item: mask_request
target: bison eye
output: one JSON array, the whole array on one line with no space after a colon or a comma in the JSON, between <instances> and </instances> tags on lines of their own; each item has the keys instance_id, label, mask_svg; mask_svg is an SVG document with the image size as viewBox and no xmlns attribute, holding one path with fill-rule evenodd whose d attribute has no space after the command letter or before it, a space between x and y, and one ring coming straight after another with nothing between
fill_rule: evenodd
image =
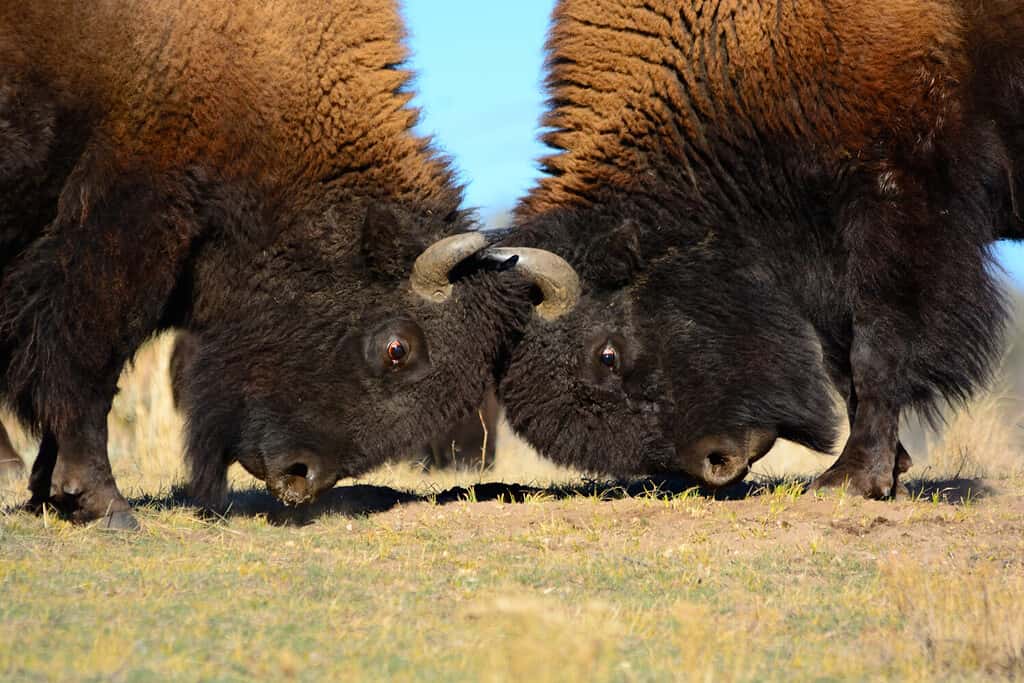
<instances>
[{"instance_id":1,"label":"bison eye","mask_svg":"<svg viewBox=\"0 0 1024 683\"><path fill-rule=\"evenodd\" d=\"M406 358L408 354L408 349L404 341L398 338L394 338L389 341L386 349L387 355L392 364L396 366L402 363Z\"/></svg>"},{"instance_id":2,"label":"bison eye","mask_svg":"<svg viewBox=\"0 0 1024 683\"><path fill-rule=\"evenodd\" d=\"M611 343L607 343L601 350L599 355L599 359L602 365L613 370L618 368L618 353L615 347Z\"/></svg>"}]
</instances>

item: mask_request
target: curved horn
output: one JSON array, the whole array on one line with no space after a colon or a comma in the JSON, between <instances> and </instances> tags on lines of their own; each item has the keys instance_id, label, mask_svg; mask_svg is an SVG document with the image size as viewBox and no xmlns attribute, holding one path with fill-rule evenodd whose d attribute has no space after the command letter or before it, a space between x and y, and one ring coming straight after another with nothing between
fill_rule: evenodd
<instances>
[{"instance_id":1,"label":"curved horn","mask_svg":"<svg viewBox=\"0 0 1024 683\"><path fill-rule=\"evenodd\" d=\"M501 260L518 257L515 267L524 272L533 283L540 289L543 296L543 302L537 306L537 312L544 319L549 321L557 319L572 309L579 299L581 288L578 275L570 264L552 252L536 248L498 247L487 251L487 256Z\"/></svg>"},{"instance_id":2,"label":"curved horn","mask_svg":"<svg viewBox=\"0 0 1024 683\"><path fill-rule=\"evenodd\" d=\"M411 277L411 286L414 292L433 303L442 303L451 296L452 286L447 277L452 268L466 258L482 249L487 243L485 236L479 232L468 232L453 235L438 241L427 248L416 260L413 266Z\"/></svg>"}]
</instances>

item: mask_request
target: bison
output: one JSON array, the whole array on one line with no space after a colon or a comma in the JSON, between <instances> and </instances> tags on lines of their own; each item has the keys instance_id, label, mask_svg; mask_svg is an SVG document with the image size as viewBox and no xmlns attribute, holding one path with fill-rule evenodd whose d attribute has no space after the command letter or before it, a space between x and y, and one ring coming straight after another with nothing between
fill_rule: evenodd
<instances>
[{"instance_id":1,"label":"bison","mask_svg":"<svg viewBox=\"0 0 1024 683\"><path fill-rule=\"evenodd\" d=\"M946 403L959 404L984 385L1001 350L1001 333L1007 314L990 251L994 239L1024 236L1024 12L1017 0L805 0L768 2L652 0L560 0L549 39L547 142L556 151L542 162L548 174L517 206L516 229L494 255L520 254L520 267L530 273L531 247L554 251L570 263L513 351L499 391L512 427L549 458L588 470L616 474L685 473L716 487L734 482L781 437L824 451L837 439L833 388L845 402L851 433L836 463L811 486L842 487L871 498L892 496L911 460L897 438L900 415L913 409L935 420Z\"/></svg>"},{"instance_id":2,"label":"bison","mask_svg":"<svg viewBox=\"0 0 1024 683\"><path fill-rule=\"evenodd\" d=\"M196 355L180 382L188 408L186 445L192 491L201 505L218 506L226 494L226 467L237 460L286 503L299 503L394 454L428 441L439 428L469 415L493 381L493 366L530 307L521 305L525 284L478 254L486 240L474 227L446 161L414 133L400 17L392 0L302 3L106 0L84 3L38 0L0 3L0 396L43 439L30 479L31 504L52 503L77 521L99 520L113 529L137 525L112 476L107 454L106 420L119 373L142 342L161 329L180 326L197 337Z\"/></svg>"}]
</instances>

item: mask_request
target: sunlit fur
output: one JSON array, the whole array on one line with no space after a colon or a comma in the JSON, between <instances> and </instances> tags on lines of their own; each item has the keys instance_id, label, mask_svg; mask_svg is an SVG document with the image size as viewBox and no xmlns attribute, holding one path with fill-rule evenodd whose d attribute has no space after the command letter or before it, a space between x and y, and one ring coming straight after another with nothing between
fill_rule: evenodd
<instances>
[{"instance_id":1,"label":"sunlit fur","mask_svg":"<svg viewBox=\"0 0 1024 683\"><path fill-rule=\"evenodd\" d=\"M556 8L549 42L547 142L556 152L542 161L547 175L520 203L511 244L545 247L568 258L583 278L585 293L576 311L553 323L533 319L506 372L500 391L512 425L547 456L600 471L633 472L670 467L679 442L747 425L778 425L780 434L820 449L834 440L830 388L849 397L853 328L886 356L887 381L878 388L884 400L933 415L943 399L959 402L983 386L1000 351L1005 311L989 253L994 238L1024 236L1024 18L1019 1L953 2L946 0L707 0L562 0ZM584 372L589 338L603 329L621 334L636 361L632 379L599 383Z\"/></svg>"}]
</instances>

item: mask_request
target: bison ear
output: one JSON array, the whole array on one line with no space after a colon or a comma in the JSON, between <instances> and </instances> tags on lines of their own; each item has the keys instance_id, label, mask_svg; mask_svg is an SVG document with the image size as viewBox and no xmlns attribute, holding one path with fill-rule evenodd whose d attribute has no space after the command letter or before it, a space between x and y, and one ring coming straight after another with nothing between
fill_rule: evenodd
<instances>
[{"instance_id":1,"label":"bison ear","mask_svg":"<svg viewBox=\"0 0 1024 683\"><path fill-rule=\"evenodd\" d=\"M381 204L369 204L362 227L361 244L361 253L366 266L379 275L400 277L408 271L420 250L419 246L411 237L417 233L406 225L407 218L400 212Z\"/></svg>"},{"instance_id":2,"label":"bison ear","mask_svg":"<svg viewBox=\"0 0 1024 683\"><path fill-rule=\"evenodd\" d=\"M635 220L627 219L614 229L596 238L587 250L586 261L594 280L608 286L622 286L631 281L636 273L644 268L644 264L641 247L640 226Z\"/></svg>"}]
</instances>

